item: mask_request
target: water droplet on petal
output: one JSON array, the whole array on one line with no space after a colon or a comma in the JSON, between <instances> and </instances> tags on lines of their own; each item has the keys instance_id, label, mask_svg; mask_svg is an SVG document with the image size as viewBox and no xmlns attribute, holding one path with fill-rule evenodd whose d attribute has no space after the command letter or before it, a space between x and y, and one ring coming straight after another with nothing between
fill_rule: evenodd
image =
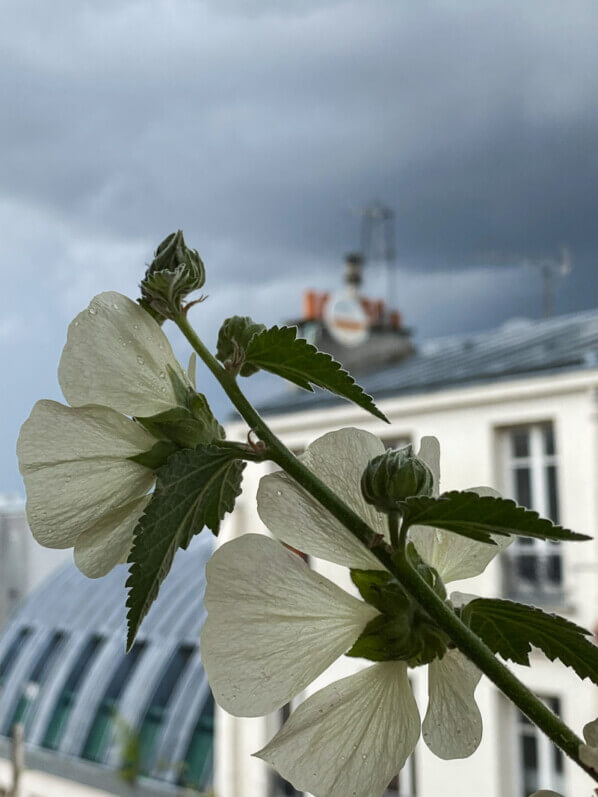
<instances>
[{"instance_id":1,"label":"water droplet on petal","mask_svg":"<svg viewBox=\"0 0 598 797\"><path fill-rule=\"evenodd\" d=\"M282 491L277 489L276 494L278 497L282 496Z\"/></svg>"},{"instance_id":2,"label":"water droplet on petal","mask_svg":"<svg viewBox=\"0 0 598 797\"><path fill-rule=\"evenodd\" d=\"M166 373L164 371L160 371L159 374L159 378L161 379L165 379L166 377Z\"/></svg>"},{"instance_id":3,"label":"water droplet on petal","mask_svg":"<svg viewBox=\"0 0 598 797\"><path fill-rule=\"evenodd\" d=\"M79 325L79 321L75 321L74 324L75 327L78 327Z\"/></svg>"},{"instance_id":4,"label":"water droplet on petal","mask_svg":"<svg viewBox=\"0 0 598 797\"><path fill-rule=\"evenodd\" d=\"M160 389L162 393L165 393L166 391L166 387L164 386L163 385Z\"/></svg>"},{"instance_id":5,"label":"water droplet on petal","mask_svg":"<svg viewBox=\"0 0 598 797\"><path fill-rule=\"evenodd\" d=\"M88 311L90 315L95 315L97 314L97 310L94 306L90 307Z\"/></svg>"},{"instance_id":6,"label":"water droplet on petal","mask_svg":"<svg viewBox=\"0 0 598 797\"><path fill-rule=\"evenodd\" d=\"M144 358L140 355L138 355L137 358L136 358L139 365L144 365L145 363L145 362Z\"/></svg>"}]
</instances>

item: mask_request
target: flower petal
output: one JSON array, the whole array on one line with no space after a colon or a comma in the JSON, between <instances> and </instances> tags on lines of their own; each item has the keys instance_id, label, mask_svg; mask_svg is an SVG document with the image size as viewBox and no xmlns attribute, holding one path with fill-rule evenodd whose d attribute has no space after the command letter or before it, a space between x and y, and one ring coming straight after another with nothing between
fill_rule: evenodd
<instances>
[{"instance_id":1,"label":"flower petal","mask_svg":"<svg viewBox=\"0 0 598 797\"><path fill-rule=\"evenodd\" d=\"M103 517L119 507L145 495L154 483L155 477L152 471L126 458L150 449L156 440L133 421L106 407L71 408L53 401L44 400L36 403L29 418L22 426L17 446L20 469L26 486L28 522L35 537L45 547L59 548L70 547L82 532L93 526Z\"/></svg>"},{"instance_id":2,"label":"flower petal","mask_svg":"<svg viewBox=\"0 0 598 797\"><path fill-rule=\"evenodd\" d=\"M260 716L279 708L305 688L356 641L365 626L377 613L375 609L350 595L327 579L309 569L303 560L276 541L262 535L248 534L223 545L216 551L207 566L205 604L208 614L201 636L201 655L215 699L227 711L237 716Z\"/></svg>"},{"instance_id":3,"label":"flower petal","mask_svg":"<svg viewBox=\"0 0 598 797\"><path fill-rule=\"evenodd\" d=\"M428 668L428 686L429 700L428 709L422 726L423 738L429 748L438 756L443 759L465 758L472 754L477 748L481 740L482 732L482 718L474 697L474 692L481 677L481 673L474 664L459 651L454 649L448 651L442 659L433 661Z\"/></svg>"},{"instance_id":4,"label":"flower petal","mask_svg":"<svg viewBox=\"0 0 598 797\"><path fill-rule=\"evenodd\" d=\"M168 372L169 365L185 383L189 384L186 375L173 354L169 341L158 323L136 303L119 293L109 292L98 295L70 324L58 371L59 380L64 396L72 406L97 404L109 406L127 415L150 416L169 409L178 404Z\"/></svg>"},{"instance_id":5,"label":"flower petal","mask_svg":"<svg viewBox=\"0 0 598 797\"><path fill-rule=\"evenodd\" d=\"M542 789L533 793L530 797L563 797L563 795L552 790L546 790Z\"/></svg>"},{"instance_id":6,"label":"flower petal","mask_svg":"<svg viewBox=\"0 0 598 797\"><path fill-rule=\"evenodd\" d=\"M391 779L403 766L415 747L420 734L420 718L407 676L406 663L393 661L373 665L356 674L335 682L316 693L299 706L275 737L256 755L269 763L300 791L308 792L318 797L376 797L382 795Z\"/></svg>"},{"instance_id":7,"label":"flower petal","mask_svg":"<svg viewBox=\"0 0 598 797\"><path fill-rule=\"evenodd\" d=\"M580 759L585 764L598 772L598 718L586 724L583 729L583 735L585 740L585 744L580 745L579 750Z\"/></svg>"},{"instance_id":8,"label":"flower petal","mask_svg":"<svg viewBox=\"0 0 598 797\"><path fill-rule=\"evenodd\" d=\"M74 560L77 567L89 578L98 578L107 574L113 567L126 561L130 551L133 539L133 533L138 521L149 501L151 496L144 496L111 512L81 534L77 538L74 545Z\"/></svg>"},{"instance_id":9,"label":"flower petal","mask_svg":"<svg viewBox=\"0 0 598 797\"><path fill-rule=\"evenodd\" d=\"M417 455L418 458L422 459L432 472L434 480L434 494L436 497L439 493L440 477L440 447L438 439L433 436L423 436L420 442L420 448Z\"/></svg>"},{"instance_id":10,"label":"flower petal","mask_svg":"<svg viewBox=\"0 0 598 797\"><path fill-rule=\"evenodd\" d=\"M261 478L257 496L258 515L275 537L295 548L310 555L352 568L369 569L383 569L378 560L337 520L289 476L281 471ZM364 469L372 458L384 452L384 444L375 436L362 430L346 428L323 436L311 444L301 458L304 464L342 499L377 532L388 536L385 516L366 503L361 493L360 480Z\"/></svg>"},{"instance_id":11,"label":"flower petal","mask_svg":"<svg viewBox=\"0 0 598 797\"><path fill-rule=\"evenodd\" d=\"M442 580L446 583L451 581L474 577L482 573L491 561L512 542L512 537L501 535L492 535L496 544L492 545L475 541L454 533L423 526L415 526L410 530L409 535L420 555L426 562L437 570ZM469 490L481 496L499 496L498 492L489 487L474 487Z\"/></svg>"}]
</instances>

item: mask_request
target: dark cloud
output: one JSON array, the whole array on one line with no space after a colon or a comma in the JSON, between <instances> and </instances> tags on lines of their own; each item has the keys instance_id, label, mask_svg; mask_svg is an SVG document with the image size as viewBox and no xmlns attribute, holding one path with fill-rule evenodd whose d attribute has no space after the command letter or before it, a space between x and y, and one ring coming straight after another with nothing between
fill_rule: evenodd
<instances>
[{"instance_id":1,"label":"dark cloud","mask_svg":"<svg viewBox=\"0 0 598 797\"><path fill-rule=\"evenodd\" d=\"M481 328L515 315L538 315L540 283L532 272L490 263L487 251L544 255L568 243L577 261L573 275L558 284L558 311L594 306L598 299L595 258L598 247L598 226L595 222L598 124L597 16L593 1L532 0L524 4L453 2L398 3L393 0L282 1L278 0L128 0L82 1L6 0L0 34L0 98L4 111L0 137L0 256L9 280L9 301L0 315L0 340L7 370L28 375L16 381L2 435L5 484L17 485L11 454L18 425L36 396L55 394L54 370L69 318L97 291L108 288L134 293L146 259L162 237L180 225L208 263L211 300L195 317L212 340L221 317L232 312L251 312L269 322L296 314L302 285L335 287L342 253L358 244L357 209L377 197L396 208L399 258L399 300L408 320L425 336ZM381 280L372 275L370 290L383 289Z\"/></svg>"}]
</instances>

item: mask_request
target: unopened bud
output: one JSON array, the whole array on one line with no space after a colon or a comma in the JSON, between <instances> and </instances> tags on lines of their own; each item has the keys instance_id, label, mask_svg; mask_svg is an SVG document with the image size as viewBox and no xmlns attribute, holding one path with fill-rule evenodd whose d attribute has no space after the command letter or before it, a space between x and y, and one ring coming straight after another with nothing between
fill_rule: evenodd
<instances>
[{"instance_id":1,"label":"unopened bud","mask_svg":"<svg viewBox=\"0 0 598 797\"><path fill-rule=\"evenodd\" d=\"M266 329L265 325L255 322L249 317L234 316L224 321L219 331L216 356L226 366L245 377L250 376L258 371L258 367L244 362L245 352L252 338Z\"/></svg>"},{"instance_id":2,"label":"unopened bud","mask_svg":"<svg viewBox=\"0 0 598 797\"><path fill-rule=\"evenodd\" d=\"M203 286L205 281L205 268L197 251L188 247L184 240L183 233L179 230L166 238L157 248L154 259L149 266L141 283L142 304L146 304L163 317L170 318L181 310L183 300L187 295Z\"/></svg>"},{"instance_id":3,"label":"unopened bud","mask_svg":"<svg viewBox=\"0 0 598 797\"><path fill-rule=\"evenodd\" d=\"M361 489L366 501L382 512L392 512L399 511L401 502L410 497L420 495L431 496L433 492L433 474L425 462L414 455L411 445L397 450L390 450L370 461L361 478Z\"/></svg>"}]
</instances>

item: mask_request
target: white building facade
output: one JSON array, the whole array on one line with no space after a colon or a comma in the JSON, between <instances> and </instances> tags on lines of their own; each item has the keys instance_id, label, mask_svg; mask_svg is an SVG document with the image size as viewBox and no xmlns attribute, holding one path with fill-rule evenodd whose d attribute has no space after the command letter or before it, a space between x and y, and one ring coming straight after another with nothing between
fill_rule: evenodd
<instances>
[{"instance_id":1,"label":"white building facade","mask_svg":"<svg viewBox=\"0 0 598 797\"><path fill-rule=\"evenodd\" d=\"M390 369L388 374L360 379L391 422L387 425L344 403L289 397L265 412L272 428L292 450L299 452L312 440L330 430L353 426L375 433L393 448L411 442L417 447L423 435L436 435L441 443L441 490L448 490L486 484L572 529L594 536L592 542L558 545L536 541L518 540L478 578L450 586L487 597L501 597L532 603L565 616L592 631L598 627L598 358L598 313L512 327L431 348ZM591 795L591 780L532 727L488 680L482 677L476 693L484 722L483 742L471 758L460 761L440 761L420 742L398 780L389 785L388 797L526 797L538 788L553 789L569 797ZM289 707L265 719L237 719L220 712L217 719L215 792L220 797L279 797L298 794L263 762L250 756L270 739L289 711ZM531 668L509 665L534 692L545 699L578 734L585 723L598 717L598 689L587 680L581 682L574 672L534 651ZM248 466L243 495L222 536L222 541L247 532L266 531L256 513L255 497L259 479L267 468ZM310 689L308 694L366 664L343 656ZM425 711L427 692L426 667L409 671L422 717ZM309 560L313 568L351 590L346 570L318 560ZM243 424L231 424L228 436L242 439L247 432Z\"/></svg>"},{"instance_id":2,"label":"white building facade","mask_svg":"<svg viewBox=\"0 0 598 797\"><path fill-rule=\"evenodd\" d=\"M0 495L0 629L27 594L41 583L58 566L72 557L71 550L51 550L41 547L33 537L28 527L25 511L25 503L20 497Z\"/></svg>"}]
</instances>

